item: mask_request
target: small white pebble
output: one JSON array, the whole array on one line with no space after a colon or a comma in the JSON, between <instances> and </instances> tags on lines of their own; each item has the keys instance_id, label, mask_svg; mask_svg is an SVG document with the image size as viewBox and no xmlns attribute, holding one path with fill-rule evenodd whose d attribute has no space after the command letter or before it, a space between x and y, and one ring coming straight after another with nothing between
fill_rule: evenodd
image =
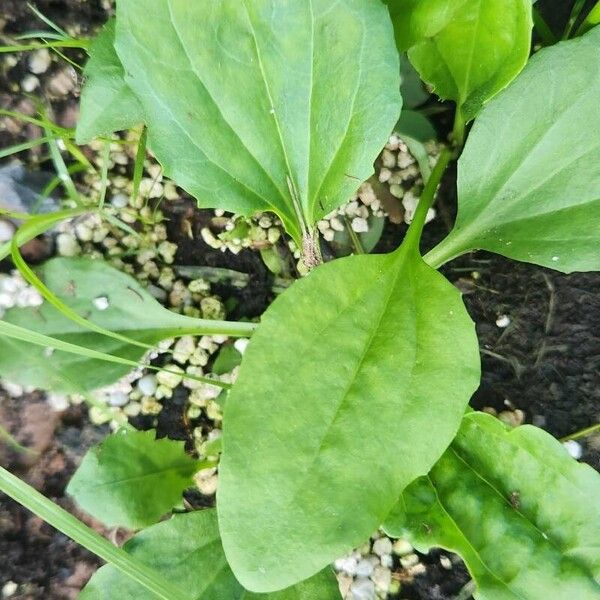
<instances>
[{"instance_id":1,"label":"small white pebble","mask_svg":"<svg viewBox=\"0 0 600 600\"><path fill-rule=\"evenodd\" d=\"M361 578L357 578L352 584L350 588L350 598L353 600L376 600L376 595L375 584L369 579Z\"/></svg>"},{"instance_id":2,"label":"small white pebble","mask_svg":"<svg viewBox=\"0 0 600 600\"><path fill-rule=\"evenodd\" d=\"M137 385L138 390L145 396L152 396L156 391L158 384L156 376L153 374L148 374L138 380Z\"/></svg>"},{"instance_id":3,"label":"small white pebble","mask_svg":"<svg viewBox=\"0 0 600 600\"><path fill-rule=\"evenodd\" d=\"M75 236L69 233L60 233L56 239L57 250L59 255L67 257L71 257L75 256L80 253L80 248Z\"/></svg>"},{"instance_id":4,"label":"small white pebble","mask_svg":"<svg viewBox=\"0 0 600 600\"><path fill-rule=\"evenodd\" d=\"M407 555L400 558L400 562L403 568L407 569L414 566L419 563L419 559L417 555L413 553Z\"/></svg>"},{"instance_id":5,"label":"small white pebble","mask_svg":"<svg viewBox=\"0 0 600 600\"><path fill-rule=\"evenodd\" d=\"M39 87L40 83L38 79L35 75L28 74L22 79L21 84L21 89L26 93L32 93L35 89Z\"/></svg>"},{"instance_id":6,"label":"small white pebble","mask_svg":"<svg viewBox=\"0 0 600 600\"><path fill-rule=\"evenodd\" d=\"M510 318L506 315L503 314L498 316L496 320L496 326L500 328L505 328L509 326L511 322Z\"/></svg>"},{"instance_id":7,"label":"small white pebble","mask_svg":"<svg viewBox=\"0 0 600 600\"><path fill-rule=\"evenodd\" d=\"M391 568L393 564L393 559L391 555L392 554L385 554L381 556L381 565L387 568Z\"/></svg>"},{"instance_id":8,"label":"small white pebble","mask_svg":"<svg viewBox=\"0 0 600 600\"><path fill-rule=\"evenodd\" d=\"M381 537L374 542L373 547L373 552L380 557L387 554L391 554L393 548L392 541L387 537Z\"/></svg>"},{"instance_id":9,"label":"small white pebble","mask_svg":"<svg viewBox=\"0 0 600 600\"><path fill-rule=\"evenodd\" d=\"M337 571L342 572L351 576L355 576L358 563L355 557L345 557L335 561L334 567Z\"/></svg>"},{"instance_id":10,"label":"small white pebble","mask_svg":"<svg viewBox=\"0 0 600 600\"><path fill-rule=\"evenodd\" d=\"M452 563L450 559L446 556L440 556L440 563L443 569L450 570L452 569Z\"/></svg>"},{"instance_id":11,"label":"small white pebble","mask_svg":"<svg viewBox=\"0 0 600 600\"><path fill-rule=\"evenodd\" d=\"M234 343L234 347L239 353L243 355L244 354L249 343L249 339L245 338L238 338Z\"/></svg>"},{"instance_id":12,"label":"small white pebble","mask_svg":"<svg viewBox=\"0 0 600 600\"><path fill-rule=\"evenodd\" d=\"M28 63L30 71L35 74L41 74L46 72L50 66L52 59L50 53L47 48L42 48L32 53L29 57Z\"/></svg>"},{"instance_id":13,"label":"small white pebble","mask_svg":"<svg viewBox=\"0 0 600 600\"><path fill-rule=\"evenodd\" d=\"M324 241L330 242L334 240L335 234L334 230L333 229L329 229L323 233L323 238L326 240Z\"/></svg>"},{"instance_id":14,"label":"small white pebble","mask_svg":"<svg viewBox=\"0 0 600 600\"><path fill-rule=\"evenodd\" d=\"M112 206L118 209L122 209L128 206L129 198L125 194L119 193L112 196L111 201Z\"/></svg>"},{"instance_id":15,"label":"small white pebble","mask_svg":"<svg viewBox=\"0 0 600 600\"><path fill-rule=\"evenodd\" d=\"M127 394L123 392L114 392L109 395L108 400L108 405L115 407L122 407L128 404L129 398Z\"/></svg>"},{"instance_id":16,"label":"small white pebble","mask_svg":"<svg viewBox=\"0 0 600 600\"><path fill-rule=\"evenodd\" d=\"M103 311L108 309L110 305L109 300L106 296L102 296L95 298L92 302L94 306L97 310Z\"/></svg>"},{"instance_id":17,"label":"small white pebble","mask_svg":"<svg viewBox=\"0 0 600 600\"><path fill-rule=\"evenodd\" d=\"M9 581L3 585L2 590L2 597L4 598L8 598L12 596L17 592L18 588L18 584L12 581Z\"/></svg>"},{"instance_id":18,"label":"small white pebble","mask_svg":"<svg viewBox=\"0 0 600 600\"><path fill-rule=\"evenodd\" d=\"M373 572L374 568L373 564L367 560L363 559L358 562L356 569L356 575L359 577L370 577Z\"/></svg>"},{"instance_id":19,"label":"small white pebble","mask_svg":"<svg viewBox=\"0 0 600 600\"><path fill-rule=\"evenodd\" d=\"M577 460L581 459L583 453L583 449L580 443L574 440L570 440L563 443L563 445L571 457Z\"/></svg>"},{"instance_id":20,"label":"small white pebble","mask_svg":"<svg viewBox=\"0 0 600 600\"><path fill-rule=\"evenodd\" d=\"M0 218L0 244L11 240L13 236L16 229L14 225L10 222Z\"/></svg>"},{"instance_id":21,"label":"small white pebble","mask_svg":"<svg viewBox=\"0 0 600 600\"><path fill-rule=\"evenodd\" d=\"M54 411L59 412L66 410L69 406L69 400L67 396L63 394L48 393L46 399L48 403Z\"/></svg>"},{"instance_id":22,"label":"small white pebble","mask_svg":"<svg viewBox=\"0 0 600 600\"><path fill-rule=\"evenodd\" d=\"M358 233L365 233L369 231L369 227L368 223L366 219L361 217L357 217L352 220L351 226L353 230Z\"/></svg>"}]
</instances>

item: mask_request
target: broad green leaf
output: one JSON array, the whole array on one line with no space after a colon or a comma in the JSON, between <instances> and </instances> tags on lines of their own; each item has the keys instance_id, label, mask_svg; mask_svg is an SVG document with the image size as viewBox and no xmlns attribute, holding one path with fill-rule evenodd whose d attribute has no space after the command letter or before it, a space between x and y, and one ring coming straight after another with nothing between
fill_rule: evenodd
<instances>
[{"instance_id":1,"label":"broad green leaf","mask_svg":"<svg viewBox=\"0 0 600 600\"><path fill-rule=\"evenodd\" d=\"M80 113L77 125L76 140L79 144L87 143L97 136L109 135L114 132L130 128L144 120L143 111L141 105L125 81L125 72L114 48L115 30L115 19L110 19L92 43L89 52L90 57L84 71L85 80L80 103Z\"/></svg>"},{"instance_id":2,"label":"broad green leaf","mask_svg":"<svg viewBox=\"0 0 600 600\"><path fill-rule=\"evenodd\" d=\"M132 529L139 529L155 523L181 500L183 491L192 485L192 475L202 467L200 463L185 453L184 443L166 439L155 440L155 431L121 431L108 437L99 445L89 450L70 482L67 491L85 511L109 527L120 526Z\"/></svg>"},{"instance_id":3,"label":"broad green leaf","mask_svg":"<svg viewBox=\"0 0 600 600\"><path fill-rule=\"evenodd\" d=\"M524 66L529 56L532 24L531 0L386 0L394 23L397 43L401 51L408 50L408 57L423 79L430 84L441 99L455 100L464 122L468 122L476 116L485 102L495 95L514 79Z\"/></svg>"},{"instance_id":4,"label":"broad green leaf","mask_svg":"<svg viewBox=\"0 0 600 600\"><path fill-rule=\"evenodd\" d=\"M482 413L471 413L466 416L456 439L428 476L411 483L384 526L392 536L409 537L418 550L426 552L432 547L439 546L457 553L464 559L478 587L475 597L480 600L572 600L597 600L600 596L600 507L597 500L600 495L600 475L588 466L574 461L559 442L543 431L532 426L524 426L511 430L495 418Z\"/></svg>"},{"instance_id":5,"label":"broad green leaf","mask_svg":"<svg viewBox=\"0 0 600 600\"><path fill-rule=\"evenodd\" d=\"M209 509L176 516L167 521L144 530L127 543L124 548L141 561L165 576L168 580L177 582L179 587L188 591L190 600L338 600L340 596L335 575L328 568L305 582L276 594L258 595L246 592L236 580L227 564L220 541L216 513L213 509ZM92 578L79 597L79 600L151 600L147 591L111 566L103 566Z\"/></svg>"},{"instance_id":6,"label":"broad green leaf","mask_svg":"<svg viewBox=\"0 0 600 600\"><path fill-rule=\"evenodd\" d=\"M318 219L351 198L358 184L373 173L373 163L397 120L401 106L399 91L399 62L388 14L380 2L369 0L310 0L302 3L285 0L223 0L219 2L190 2L186 0L122 0L118 1L116 48L127 72L127 81L144 106L151 147L168 175L198 199L199 204L248 215L258 211L276 211L289 231L299 242L303 227L310 228Z\"/></svg>"},{"instance_id":7,"label":"broad green leaf","mask_svg":"<svg viewBox=\"0 0 600 600\"><path fill-rule=\"evenodd\" d=\"M153 345L166 338L190 334L222 333L232 335L248 335L252 325L189 318L165 309L134 279L103 262L80 258L54 258L39 268L38 275L59 299L81 315L108 330L120 333L139 342ZM63 352L50 353L45 348L12 338L3 338L0 356L0 375L9 381L65 393L77 393L96 389L114 382L131 370L130 366ZM64 341L105 353L137 361L146 352L143 348L84 329L46 303L39 307L10 309L3 317L3 321Z\"/></svg>"},{"instance_id":8,"label":"broad green leaf","mask_svg":"<svg viewBox=\"0 0 600 600\"><path fill-rule=\"evenodd\" d=\"M458 187L459 211L454 231L426 258L430 264L439 264L471 249L485 249L515 259L550 267L563 272L600 270L600 102L600 27L581 37L540 51L513 84L487 106L474 125L459 163Z\"/></svg>"},{"instance_id":9,"label":"broad green leaf","mask_svg":"<svg viewBox=\"0 0 600 600\"><path fill-rule=\"evenodd\" d=\"M282 589L311 575L366 539L390 511L402 489L417 476L426 474L454 437L469 399L479 382L479 352L473 325L466 312L459 293L442 276L425 265L415 251L406 245L391 255L349 257L325 264L278 297L269 309L245 353L238 380L225 405L223 447L217 503L224 548L237 578L250 590L264 592Z\"/></svg>"}]
</instances>

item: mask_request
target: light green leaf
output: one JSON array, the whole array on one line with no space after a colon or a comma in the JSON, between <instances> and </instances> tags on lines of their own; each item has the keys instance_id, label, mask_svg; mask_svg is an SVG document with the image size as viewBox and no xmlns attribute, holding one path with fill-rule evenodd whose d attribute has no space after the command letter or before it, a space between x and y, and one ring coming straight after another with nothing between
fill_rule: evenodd
<instances>
[{"instance_id":1,"label":"light green leaf","mask_svg":"<svg viewBox=\"0 0 600 600\"><path fill-rule=\"evenodd\" d=\"M439 97L456 101L464 123L476 116L485 102L495 95L514 79L524 66L529 56L532 25L531 0L387 0L395 27L397 42L400 50L408 50L409 59L426 82L432 86Z\"/></svg>"},{"instance_id":2,"label":"light green leaf","mask_svg":"<svg viewBox=\"0 0 600 600\"><path fill-rule=\"evenodd\" d=\"M220 333L232 335L249 335L254 326L248 323L233 323L189 318L165 309L134 279L103 262L80 258L56 258L45 263L38 271L41 278L59 299L81 315L108 330L120 333L139 342L153 345L166 338L190 334L203 334ZM0 374L9 381L65 393L77 393L96 389L114 382L131 370L131 366L96 359L71 353L55 352L50 354L45 348L12 338L3 338L0 356ZM64 341L105 353L136 361L144 355L145 349L83 328L66 317L46 302L40 307L10 309L3 317L3 321Z\"/></svg>"},{"instance_id":3,"label":"light green leaf","mask_svg":"<svg viewBox=\"0 0 600 600\"><path fill-rule=\"evenodd\" d=\"M179 588L188 591L190 600L242 600L244 592L229 568L222 550L215 510L202 510L182 515L176 515L169 520L145 529L125 544L124 549L144 564L154 569L169 581L177 582ZM95 574L79 596L79 600L152 600L153 596L144 588L112 567L108 565L103 567Z\"/></svg>"},{"instance_id":4,"label":"light green leaf","mask_svg":"<svg viewBox=\"0 0 600 600\"><path fill-rule=\"evenodd\" d=\"M190 600L339 600L340 596L335 576L330 569L326 569L312 578L277 594L258 595L246 592L236 580L227 564L220 541L215 509L210 509L176 516L167 521L144 530L127 543L124 548L143 563L153 568L168 580L177 582L179 587L188 591ZM96 573L80 595L78 600L149 600L149 592L110 566L105 566Z\"/></svg>"},{"instance_id":5,"label":"light green leaf","mask_svg":"<svg viewBox=\"0 0 600 600\"><path fill-rule=\"evenodd\" d=\"M90 57L84 72L86 80L82 92L79 117L76 133L76 141L80 144L87 143L97 136L108 135L114 132L130 128L144 120L142 106L124 80L125 72L114 48L115 30L115 19L110 19L92 43L89 52Z\"/></svg>"},{"instance_id":6,"label":"light green leaf","mask_svg":"<svg viewBox=\"0 0 600 600\"><path fill-rule=\"evenodd\" d=\"M139 529L155 523L181 500L183 491L192 485L192 477L203 465L185 453L184 443L166 439L155 440L155 431L123 431L109 436L99 445L89 450L70 482L67 491L86 512L110 527L120 526L132 529Z\"/></svg>"},{"instance_id":7,"label":"light green leaf","mask_svg":"<svg viewBox=\"0 0 600 600\"><path fill-rule=\"evenodd\" d=\"M511 430L493 417L482 413L471 413L466 416L456 439L428 476L411 483L384 527L390 535L401 537L408 536L419 551L427 552L432 546L439 546L458 553L465 561L478 586L475 597L481 600L572 600L597 600L600 596L600 508L596 500L600 495L600 475L588 466L574 461L559 442L543 431L532 426L524 426Z\"/></svg>"},{"instance_id":8,"label":"light green leaf","mask_svg":"<svg viewBox=\"0 0 600 600\"><path fill-rule=\"evenodd\" d=\"M579 38L542 50L534 56L522 74L510 87L487 106L476 122L459 163L458 187L459 209L456 225L450 236L427 256L428 263L437 265L472 249L485 249L515 259L550 267L563 272L600 270L600 102L600 27Z\"/></svg>"},{"instance_id":9,"label":"light green leaf","mask_svg":"<svg viewBox=\"0 0 600 600\"><path fill-rule=\"evenodd\" d=\"M139 98L145 110L151 146L169 176L195 196L201 206L216 207L247 215L266 209L278 213L290 234L299 242L303 227L311 228L318 219L351 198L359 181L367 179L373 171L373 163L397 120L401 106L399 91L399 61L387 12L379 2L357 0L290 2L286 0L223 0L219 2L190 2L186 0L120 0L117 6L117 51L128 73L127 82Z\"/></svg>"},{"instance_id":10,"label":"light green leaf","mask_svg":"<svg viewBox=\"0 0 600 600\"><path fill-rule=\"evenodd\" d=\"M463 411L479 381L479 351L474 329L457 290L428 266L407 244L391 255L350 257L327 263L290 288L271 305L245 353L238 380L225 406L223 445L217 506L225 551L237 578L250 590L262 592L278 590L310 576L365 539L375 530L395 503L401 490L417 476L427 473L457 432Z\"/></svg>"}]
</instances>

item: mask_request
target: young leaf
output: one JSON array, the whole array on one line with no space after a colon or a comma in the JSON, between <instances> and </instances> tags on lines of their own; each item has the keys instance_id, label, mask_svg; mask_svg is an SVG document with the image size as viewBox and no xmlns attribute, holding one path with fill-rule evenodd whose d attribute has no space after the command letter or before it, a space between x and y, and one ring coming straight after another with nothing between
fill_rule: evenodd
<instances>
[{"instance_id":1,"label":"young leaf","mask_svg":"<svg viewBox=\"0 0 600 600\"><path fill-rule=\"evenodd\" d=\"M184 443L167 439L155 440L155 431L137 431L133 432L119 432L108 437L99 445L94 447L87 453L68 486L67 491L85 511L109 527L120 526L132 529L139 529L155 523L181 500L182 492L192 485L192 476L202 465L184 452Z\"/></svg>"},{"instance_id":2,"label":"young leaf","mask_svg":"<svg viewBox=\"0 0 600 600\"><path fill-rule=\"evenodd\" d=\"M394 504L401 490L416 477L429 471L457 431L465 407L479 380L479 353L473 325L458 293L442 276L425 265L413 249L405 245L392 255L350 257L325 264L289 289L271 305L244 355L239 378L226 404L218 500L219 519L225 551L236 576L249 589L260 592L278 590L306 578L367 538L377 528Z\"/></svg>"},{"instance_id":3,"label":"young leaf","mask_svg":"<svg viewBox=\"0 0 600 600\"><path fill-rule=\"evenodd\" d=\"M471 132L459 164L459 210L455 228L447 238L426 257L429 264L438 265L471 249L485 249L514 259L530 262L565 272L599 270L600 204L600 107L598 100L600 96L600 28L596 28L584 36L540 51L513 84L486 107Z\"/></svg>"},{"instance_id":4,"label":"young leaf","mask_svg":"<svg viewBox=\"0 0 600 600\"><path fill-rule=\"evenodd\" d=\"M144 120L142 106L124 80L125 72L114 48L115 30L115 19L110 19L89 48L89 59L84 72L86 79L81 98L79 119L77 124L76 141L80 144L87 143L97 136L108 135L114 132L130 128Z\"/></svg>"},{"instance_id":5,"label":"young leaf","mask_svg":"<svg viewBox=\"0 0 600 600\"><path fill-rule=\"evenodd\" d=\"M176 516L167 521L144 530L127 543L124 548L136 558L188 591L190 600L338 600L340 596L336 580L332 572L328 569L295 587L276 594L257 595L246 592L236 580L227 564L220 541L215 510L209 509ZM79 596L79 600L148 600L152 598L145 589L110 566L104 566L95 574Z\"/></svg>"},{"instance_id":6,"label":"young leaf","mask_svg":"<svg viewBox=\"0 0 600 600\"><path fill-rule=\"evenodd\" d=\"M427 552L432 546L440 546L457 553L464 559L479 588L474 597L485 600L568 598L590 600L600 598L600 509L594 500L600 496L600 477L591 467L573 461L559 442L543 431L532 426L524 426L511 430L493 417L482 413L471 413L466 416L456 439L428 476L419 479L407 488L384 526L390 535L408 537L419 551Z\"/></svg>"},{"instance_id":7,"label":"young leaf","mask_svg":"<svg viewBox=\"0 0 600 600\"><path fill-rule=\"evenodd\" d=\"M484 103L506 86L523 68L529 56L532 24L531 0L386 0L390 10L395 28L397 43L401 51L408 50L409 59L426 82L432 85L438 96L455 101L464 122L468 122L477 115Z\"/></svg>"},{"instance_id":8,"label":"young leaf","mask_svg":"<svg viewBox=\"0 0 600 600\"><path fill-rule=\"evenodd\" d=\"M280 0L223 0L219 2L184 2L173 0L120 0L117 6L116 49L126 69L128 83L144 105L151 147L169 176L195 196L201 206L217 207L247 215L264 209L276 212L298 242L303 230L352 196L358 184L373 172L373 163L398 117L401 106L399 91L399 62L388 14L379 2L356 0L291 2Z\"/></svg>"},{"instance_id":9,"label":"young leaf","mask_svg":"<svg viewBox=\"0 0 600 600\"><path fill-rule=\"evenodd\" d=\"M107 329L152 346L165 338L187 334L202 334L219 333L231 335L247 335L254 325L246 323L231 323L189 318L165 309L134 279L102 262L79 258L56 258L45 263L39 270L39 275L59 299L82 316ZM61 352L48 353L45 348L12 338L2 340L4 350L0 355L0 374L7 380L57 392L72 393L93 390L116 381L130 370L129 366ZM84 329L46 303L39 307L10 309L3 317L4 321L39 333L94 350L136 361L145 353L145 349Z\"/></svg>"}]
</instances>

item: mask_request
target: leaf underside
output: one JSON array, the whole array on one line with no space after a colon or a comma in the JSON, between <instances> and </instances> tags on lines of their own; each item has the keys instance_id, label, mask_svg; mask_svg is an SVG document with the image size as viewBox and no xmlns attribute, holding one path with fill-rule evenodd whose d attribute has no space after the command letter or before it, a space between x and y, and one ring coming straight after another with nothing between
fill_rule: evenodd
<instances>
[{"instance_id":1,"label":"leaf underside","mask_svg":"<svg viewBox=\"0 0 600 600\"><path fill-rule=\"evenodd\" d=\"M247 215L259 211L275 211L282 219L289 233L300 240L302 226L311 227L319 218L349 199L360 183L373 173L373 163L397 120L401 106L399 91L399 61L388 13L379 2L357 0L290 2L282 0L223 0L219 2L190 2L186 0L120 0L117 7L116 49L127 71L127 82L145 109L151 147L168 175L198 199L200 206L215 207Z\"/></svg>"},{"instance_id":2,"label":"leaf underside","mask_svg":"<svg viewBox=\"0 0 600 600\"><path fill-rule=\"evenodd\" d=\"M475 123L459 163L459 210L454 232L437 248L446 256L456 255L471 249L484 249L515 259L534 263L564 272L600 270L600 101L600 28L596 28L584 36L540 51L532 59L518 79L487 106Z\"/></svg>"},{"instance_id":3,"label":"leaf underside","mask_svg":"<svg viewBox=\"0 0 600 600\"><path fill-rule=\"evenodd\" d=\"M458 428L464 408L479 382L479 355L475 332L458 292L443 277L425 265L417 254L405 249L387 256L354 256L323 265L276 300L268 310L244 357L239 377L225 408L223 446L217 507L225 550L236 576L249 590L270 591L286 587L311 575L365 539L376 529L394 504L401 490L414 478L427 472L450 442Z\"/></svg>"},{"instance_id":4,"label":"leaf underside","mask_svg":"<svg viewBox=\"0 0 600 600\"><path fill-rule=\"evenodd\" d=\"M85 318L104 328L145 344L153 345L166 338L198 330L203 321L179 315L162 307L137 281L102 261L80 258L56 258L47 262L38 269L39 276L58 298ZM93 390L112 383L130 371L130 366L110 363L80 355L57 352L49 353L47 349L14 339L2 338L3 349L0 353L0 375L10 381L59 393L76 393ZM47 303L39 307L9 309L3 317L4 321L77 345L136 361L144 355L145 349L82 328ZM96 303L100 298L109 302L106 310Z\"/></svg>"},{"instance_id":5,"label":"leaf underside","mask_svg":"<svg viewBox=\"0 0 600 600\"><path fill-rule=\"evenodd\" d=\"M335 576L331 570L327 569L299 585L276 594L256 595L245 591L236 580L227 564L220 541L216 513L213 508L176 516L167 521L146 529L127 542L124 549L187 592L191 600L338 600L340 596ZM79 596L79 600L149 600L148 591L111 566L104 566L95 574Z\"/></svg>"},{"instance_id":6,"label":"leaf underside","mask_svg":"<svg viewBox=\"0 0 600 600\"><path fill-rule=\"evenodd\" d=\"M109 527L121 526L131 529L139 529L155 523L181 500L183 491L192 484L192 477L198 468L197 461L185 453L184 443L167 439L155 440L155 431L137 431L133 432L120 432L106 438L102 444L91 449L86 455L70 482L67 491L85 511Z\"/></svg>"},{"instance_id":7,"label":"leaf underside","mask_svg":"<svg viewBox=\"0 0 600 600\"><path fill-rule=\"evenodd\" d=\"M591 468L572 459L559 442L543 431L532 426L524 426L511 430L495 418L482 413L471 413L466 416L456 439L427 477L421 478L409 486L384 526L389 535L410 538L417 549L424 552L437 545L457 553L464 559L478 587L477 600L572 600L595 600L600 598L600 508L595 500L600 494L600 476Z\"/></svg>"}]
</instances>

